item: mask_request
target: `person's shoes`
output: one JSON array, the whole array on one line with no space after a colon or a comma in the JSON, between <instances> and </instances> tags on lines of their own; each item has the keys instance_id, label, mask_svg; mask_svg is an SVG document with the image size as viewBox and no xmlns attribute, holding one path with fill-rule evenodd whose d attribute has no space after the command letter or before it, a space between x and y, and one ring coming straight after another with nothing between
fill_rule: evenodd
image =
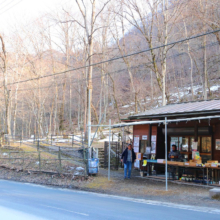
<instances>
[{"instance_id":1,"label":"person's shoes","mask_svg":"<svg viewBox=\"0 0 220 220\"><path fill-rule=\"evenodd\" d=\"M131 179L129 176L128 179Z\"/></svg>"},{"instance_id":2,"label":"person's shoes","mask_svg":"<svg viewBox=\"0 0 220 220\"><path fill-rule=\"evenodd\" d=\"M125 180L128 178L124 177L124 181Z\"/></svg>"}]
</instances>

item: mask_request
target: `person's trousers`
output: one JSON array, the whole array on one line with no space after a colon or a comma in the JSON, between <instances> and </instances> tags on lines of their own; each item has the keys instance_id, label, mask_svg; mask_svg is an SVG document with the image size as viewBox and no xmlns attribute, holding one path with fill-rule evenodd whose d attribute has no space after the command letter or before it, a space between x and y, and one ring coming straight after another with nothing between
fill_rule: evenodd
<instances>
[{"instance_id":1,"label":"person's trousers","mask_svg":"<svg viewBox=\"0 0 220 220\"><path fill-rule=\"evenodd\" d=\"M126 177L130 178L131 174L132 166L132 162L130 161L126 161L128 162L124 163L124 178L128 178ZM128 176L127 174L128 172Z\"/></svg>"}]
</instances>

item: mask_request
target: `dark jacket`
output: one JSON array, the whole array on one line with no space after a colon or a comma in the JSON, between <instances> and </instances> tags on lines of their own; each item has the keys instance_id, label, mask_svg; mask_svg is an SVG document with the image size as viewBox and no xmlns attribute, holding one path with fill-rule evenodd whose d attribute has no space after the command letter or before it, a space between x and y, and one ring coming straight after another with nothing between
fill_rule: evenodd
<instances>
[{"instance_id":1,"label":"dark jacket","mask_svg":"<svg viewBox=\"0 0 220 220\"><path fill-rule=\"evenodd\" d=\"M182 156L180 152L177 150L173 151L171 151L168 156L168 158L172 161L181 161L182 160ZM173 158L170 157L173 156Z\"/></svg>"},{"instance_id":2,"label":"dark jacket","mask_svg":"<svg viewBox=\"0 0 220 220\"><path fill-rule=\"evenodd\" d=\"M123 163L126 163L127 161L128 152L128 148L126 148L122 154L121 159L123 159ZM132 152L132 162L133 164L136 159L136 154L135 154L133 149L131 150Z\"/></svg>"}]
</instances>

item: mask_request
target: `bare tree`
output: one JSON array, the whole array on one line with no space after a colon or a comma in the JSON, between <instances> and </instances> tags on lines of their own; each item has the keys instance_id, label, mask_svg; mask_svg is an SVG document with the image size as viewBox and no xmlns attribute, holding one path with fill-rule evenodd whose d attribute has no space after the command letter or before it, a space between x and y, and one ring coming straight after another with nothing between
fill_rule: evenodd
<instances>
[{"instance_id":1,"label":"bare tree","mask_svg":"<svg viewBox=\"0 0 220 220\"><path fill-rule=\"evenodd\" d=\"M10 106L11 100L10 102L11 97L10 94L10 90L8 86L8 79L7 62L7 55L5 45L5 43L2 35L0 33L1 48L0 57L2 61L1 68L3 72L3 80L4 94L5 106L6 124L6 133L9 135L11 135L11 125L10 116L11 118Z\"/></svg>"}]
</instances>

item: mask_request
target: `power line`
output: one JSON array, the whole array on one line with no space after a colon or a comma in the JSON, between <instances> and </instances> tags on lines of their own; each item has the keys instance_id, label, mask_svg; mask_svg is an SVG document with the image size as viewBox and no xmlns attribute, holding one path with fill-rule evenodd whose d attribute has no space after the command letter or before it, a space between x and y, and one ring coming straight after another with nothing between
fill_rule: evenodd
<instances>
[{"instance_id":1,"label":"power line","mask_svg":"<svg viewBox=\"0 0 220 220\"><path fill-rule=\"evenodd\" d=\"M48 86L36 87L28 89L19 89L17 90L18 92L34 90L41 89L46 89L54 87L59 87L63 85L63 81L62 83L57 84L53 86L53 83L52 83ZM122 72L127 70L127 68L123 68L115 71L109 72L101 76L106 76L111 74L118 73ZM182 53L171 55L167 57L167 59L176 58L187 54L186 52L182 52ZM148 65L152 64L153 62L150 61L150 62L130 67L131 70ZM68 78L75 81L71 81L72 84L80 82L83 82L87 80L88 79L79 79L70 77L72 78ZM219 44L218 42L207 44L206 47L212 47ZM203 46L198 47L200 48L195 49L191 49L190 52L195 52L205 47ZM96 77L92 77L92 79L98 79L101 77L99 76L94 76ZM158 58L156 61L156 62L160 62L162 60ZM10 90L13 91L17 91L15 90Z\"/></svg>"},{"instance_id":2,"label":"power line","mask_svg":"<svg viewBox=\"0 0 220 220\"><path fill-rule=\"evenodd\" d=\"M1 5L3 4L8 1L6 0L2 2L0 4Z\"/></svg>"},{"instance_id":3,"label":"power line","mask_svg":"<svg viewBox=\"0 0 220 220\"><path fill-rule=\"evenodd\" d=\"M220 29L213 31L204 33L190 37L177 41L169 43L165 45L156 46L156 47L136 52L122 56L117 57L113 58L103 61L95 63L90 65L86 65L79 67L56 73L47 75L45 75L38 77L30 79L18 81L13 83L9 83L8 85L14 85L19 83L23 83L31 81L40 80L38 79L46 78L58 75L65 74L65 73L78 70L92 66L100 65L101 64L110 62L124 58L136 55L143 53L145 53L154 50L161 49L159 48L170 46L187 41L198 38L204 36L212 34L219 32L220 32ZM3 86L0 87L1 89Z\"/></svg>"},{"instance_id":4,"label":"power line","mask_svg":"<svg viewBox=\"0 0 220 220\"><path fill-rule=\"evenodd\" d=\"M1 13L0 14L1 15L8 11L9 10L17 5L24 0L20 0L20 1L10 7Z\"/></svg>"},{"instance_id":5,"label":"power line","mask_svg":"<svg viewBox=\"0 0 220 220\"><path fill-rule=\"evenodd\" d=\"M12 0L9 2L5 4L7 5L3 5L1 9L0 10L5 9L3 8L7 8L7 6L8 6L12 3L16 1L17 0Z\"/></svg>"}]
</instances>

